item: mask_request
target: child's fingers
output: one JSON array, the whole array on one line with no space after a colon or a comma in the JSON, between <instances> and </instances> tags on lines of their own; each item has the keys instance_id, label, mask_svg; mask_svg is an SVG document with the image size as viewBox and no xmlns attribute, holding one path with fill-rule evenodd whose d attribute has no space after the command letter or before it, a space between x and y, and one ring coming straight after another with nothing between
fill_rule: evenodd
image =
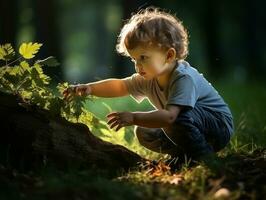
<instances>
[{"instance_id":1,"label":"child's fingers","mask_svg":"<svg viewBox=\"0 0 266 200\"><path fill-rule=\"evenodd\" d=\"M69 102L70 101L74 98L74 97L73 93L66 93L68 94L64 95L64 99L63 97L64 100Z\"/></svg>"},{"instance_id":2,"label":"child's fingers","mask_svg":"<svg viewBox=\"0 0 266 200\"><path fill-rule=\"evenodd\" d=\"M66 90L62 93L64 99L66 99L69 94Z\"/></svg>"},{"instance_id":3,"label":"child's fingers","mask_svg":"<svg viewBox=\"0 0 266 200\"><path fill-rule=\"evenodd\" d=\"M81 90L80 91L78 87L74 85L70 85L68 88L63 91L64 100L69 101L73 98L74 95L78 95L80 96L82 95L82 91Z\"/></svg>"},{"instance_id":4,"label":"child's fingers","mask_svg":"<svg viewBox=\"0 0 266 200\"><path fill-rule=\"evenodd\" d=\"M107 124L109 125L118 120L116 119L118 118L113 117L115 118L110 118L112 119L108 120Z\"/></svg>"},{"instance_id":5,"label":"child's fingers","mask_svg":"<svg viewBox=\"0 0 266 200\"><path fill-rule=\"evenodd\" d=\"M121 123L118 121L116 121L110 125L110 127L111 129L119 125Z\"/></svg>"},{"instance_id":6,"label":"child's fingers","mask_svg":"<svg viewBox=\"0 0 266 200\"><path fill-rule=\"evenodd\" d=\"M82 87L81 90L83 94L86 94L87 88L86 87Z\"/></svg>"},{"instance_id":7,"label":"child's fingers","mask_svg":"<svg viewBox=\"0 0 266 200\"><path fill-rule=\"evenodd\" d=\"M64 90L62 94L65 96L67 96L72 92L72 88L68 88Z\"/></svg>"},{"instance_id":8,"label":"child's fingers","mask_svg":"<svg viewBox=\"0 0 266 200\"><path fill-rule=\"evenodd\" d=\"M69 94L70 93L64 92L63 95L63 99L66 100L68 98Z\"/></svg>"},{"instance_id":9,"label":"child's fingers","mask_svg":"<svg viewBox=\"0 0 266 200\"><path fill-rule=\"evenodd\" d=\"M109 113L106 117L111 118L111 119L107 121L109 122L107 122L111 129L114 129L112 128L116 127L115 131L118 131L119 130L124 126L122 122L119 118L119 112L111 112L113 113Z\"/></svg>"},{"instance_id":10,"label":"child's fingers","mask_svg":"<svg viewBox=\"0 0 266 200\"><path fill-rule=\"evenodd\" d=\"M69 95L71 92L69 88L68 88L63 91L63 95Z\"/></svg>"},{"instance_id":11,"label":"child's fingers","mask_svg":"<svg viewBox=\"0 0 266 200\"><path fill-rule=\"evenodd\" d=\"M71 93L70 92L69 88L68 88L64 90L62 94L65 96L67 96Z\"/></svg>"},{"instance_id":12,"label":"child's fingers","mask_svg":"<svg viewBox=\"0 0 266 200\"><path fill-rule=\"evenodd\" d=\"M115 131L119 131L123 126L121 124L119 125L118 125L116 129L115 130Z\"/></svg>"},{"instance_id":13,"label":"child's fingers","mask_svg":"<svg viewBox=\"0 0 266 200\"><path fill-rule=\"evenodd\" d=\"M116 131L117 131L123 127L123 124L120 123L116 121L116 122L111 125L110 127L112 130L115 126L116 127L115 130Z\"/></svg>"},{"instance_id":14,"label":"child's fingers","mask_svg":"<svg viewBox=\"0 0 266 200\"><path fill-rule=\"evenodd\" d=\"M108 118L118 116L118 112L112 112L107 115L105 116Z\"/></svg>"},{"instance_id":15,"label":"child's fingers","mask_svg":"<svg viewBox=\"0 0 266 200\"><path fill-rule=\"evenodd\" d=\"M68 94L69 95L65 96L64 100L66 101L70 101L72 97L72 95Z\"/></svg>"},{"instance_id":16,"label":"child's fingers","mask_svg":"<svg viewBox=\"0 0 266 200\"><path fill-rule=\"evenodd\" d=\"M117 126L122 126L123 124L121 120L115 117L113 118L112 118L107 122L111 129Z\"/></svg>"},{"instance_id":17,"label":"child's fingers","mask_svg":"<svg viewBox=\"0 0 266 200\"><path fill-rule=\"evenodd\" d=\"M85 96L86 94L86 88L82 87L77 87L76 90L76 94L79 96Z\"/></svg>"}]
</instances>

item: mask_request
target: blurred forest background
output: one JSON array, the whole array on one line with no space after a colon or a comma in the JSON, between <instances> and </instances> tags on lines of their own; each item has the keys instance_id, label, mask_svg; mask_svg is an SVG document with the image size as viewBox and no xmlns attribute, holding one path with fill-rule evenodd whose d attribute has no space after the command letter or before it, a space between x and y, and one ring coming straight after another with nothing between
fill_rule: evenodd
<instances>
[{"instance_id":1,"label":"blurred forest background","mask_svg":"<svg viewBox=\"0 0 266 200\"><path fill-rule=\"evenodd\" d=\"M182 21L189 33L190 41L189 48L190 52L187 61L201 72L212 83L232 109L237 132L245 142L253 142L266 145L266 118L265 114L266 110L265 104L266 100L265 82L266 70L266 26L265 1L255 0L251 1L245 0L225 1L204 0L200 1L192 0L183 1L179 0L154 1L140 0L111 0L107 1L101 0L96 1L90 0L0 0L1 15L0 22L0 44L10 43L17 49L22 42L38 42L44 44L38 56L40 58L45 58L52 55L56 57L62 65L58 67L45 69L47 73L55 83L67 81L73 84L89 82L114 77L121 78L131 75L134 71L134 67L130 60L117 54L115 48L117 37L124 22L130 17L132 12L136 12L140 9L150 6L160 7L176 15ZM100 118L103 119L106 114L112 110L148 110L153 109L147 101L138 106L131 98L118 99L102 99L87 103L86 107Z\"/></svg>"},{"instance_id":2,"label":"blurred forest background","mask_svg":"<svg viewBox=\"0 0 266 200\"><path fill-rule=\"evenodd\" d=\"M163 8L174 13L181 19L188 30L190 37L190 53L187 59L192 65L200 70L208 78L212 80L228 80L241 83L253 81L264 80L266 73L266 53L265 49L266 41L266 15L264 10L266 3L259 0L247 1L249 0L222 1L204 0L200 1L192 0L187 1L179 0L156 0L152 1L142 0L111 0L107 1L101 0L96 1L90 0L48 0L44 1L38 0L1 0L0 37L0 44L8 42L17 47L23 42L36 41L44 44L39 56L43 58L53 54L61 64L60 68L49 69L48 73L56 82L67 81L74 83L89 82L110 77L126 77L135 71L133 65L128 59L118 55L115 51L116 38L125 20L130 17L131 13L151 5Z\"/></svg>"}]
</instances>

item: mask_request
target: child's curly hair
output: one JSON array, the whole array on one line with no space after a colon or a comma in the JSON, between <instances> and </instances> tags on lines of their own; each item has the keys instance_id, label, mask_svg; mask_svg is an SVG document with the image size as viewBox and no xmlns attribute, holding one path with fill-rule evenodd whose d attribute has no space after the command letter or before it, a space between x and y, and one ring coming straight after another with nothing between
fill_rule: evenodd
<instances>
[{"instance_id":1,"label":"child's curly hair","mask_svg":"<svg viewBox=\"0 0 266 200\"><path fill-rule=\"evenodd\" d=\"M147 46L148 45L156 46L162 49L166 50L173 47L176 51L176 59L179 60L185 59L188 54L188 34L181 21L176 17L157 8L150 7L140 11L132 16L123 27L118 37L116 49L121 55L129 56L128 51L135 48L136 46L141 45Z\"/></svg>"}]
</instances>

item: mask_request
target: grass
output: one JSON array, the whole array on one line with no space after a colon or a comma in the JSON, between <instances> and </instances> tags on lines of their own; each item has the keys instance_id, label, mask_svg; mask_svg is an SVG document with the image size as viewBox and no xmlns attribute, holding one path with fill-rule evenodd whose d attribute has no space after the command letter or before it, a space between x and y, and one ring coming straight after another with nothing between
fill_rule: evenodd
<instances>
[{"instance_id":1,"label":"grass","mask_svg":"<svg viewBox=\"0 0 266 200\"><path fill-rule=\"evenodd\" d=\"M235 126L235 132L230 144L215 157L205 162L201 162L194 166L185 165L179 170L174 171L169 169L162 161L157 164L147 163L136 169L116 175L111 175L104 171L86 170L80 171L73 169L63 173L54 169L45 169L36 174L21 174L10 171L6 172L3 166L0 171L0 199L113 199L185 199L262 199L266 194L266 186L265 182L266 174L266 117L265 113L266 109L264 105L266 98L266 93L263 85L253 83L245 84L226 84L216 83L214 85L229 105L233 113ZM130 97L126 98L106 99L96 99L94 102L88 101L86 106L88 110L94 113L100 120L105 120L105 115L112 110L121 111L149 110L153 108L146 101L140 104L135 103ZM147 158L154 159L168 159L161 154L157 154L147 150L140 146L133 132L132 126L117 133L108 130L104 135L99 134L98 136L115 143L121 144Z\"/></svg>"}]
</instances>

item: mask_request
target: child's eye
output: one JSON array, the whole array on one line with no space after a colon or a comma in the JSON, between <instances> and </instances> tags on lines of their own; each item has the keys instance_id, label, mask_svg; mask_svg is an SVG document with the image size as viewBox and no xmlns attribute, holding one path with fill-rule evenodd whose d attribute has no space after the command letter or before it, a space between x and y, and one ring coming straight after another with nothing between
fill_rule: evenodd
<instances>
[{"instance_id":1,"label":"child's eye","mask_svg":"<svg viewBox=\"0 0 266 200\"><path fill-rule=\"evenodd\" d=\"M136 60L133 58L131 58L131 61L136 64L137 63L142 63L146 61L148 57L144 55L141 55L138 60Z\"/></svg>"},{"instance_id":2,"label":"child's eye","mask_svg":"<svg viewBox=\"0 0 266 200\"><path fill-rule=\"evenodd\" d=\"M141 55L139 59L140 62L145 63L147 61L148 57L144 55Z\"/></svg>"},{"instance_id":3,"label":"child's eye","mask_svg":"<svg viewBox=\"0 0 266 200\"><path fill-rule=\"evenodd\" d=\"M141 55L140 58L141 61L143 61L147 59L147 56L143 55Z\"/></svg>"}]
</instances>

